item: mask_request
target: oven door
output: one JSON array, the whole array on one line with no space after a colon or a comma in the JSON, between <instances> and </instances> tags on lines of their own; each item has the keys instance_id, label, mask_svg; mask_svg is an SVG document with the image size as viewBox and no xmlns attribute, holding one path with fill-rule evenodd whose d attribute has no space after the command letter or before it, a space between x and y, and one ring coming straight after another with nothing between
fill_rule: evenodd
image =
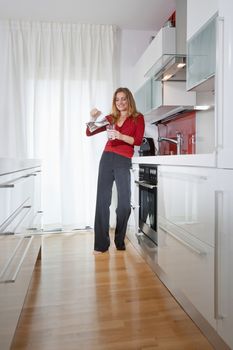
<instances>
[{"instance_id":1,"label":"oven door","mask_svg":"<svg viewBox=\"0 0 233 350\"><path fill-rule=\"evenodd\" d=\"M142 232L147 236L157 245L157 185L153 185L143 181L135 181L139 186L139 227Z\"/></svg>"}]
</instances>

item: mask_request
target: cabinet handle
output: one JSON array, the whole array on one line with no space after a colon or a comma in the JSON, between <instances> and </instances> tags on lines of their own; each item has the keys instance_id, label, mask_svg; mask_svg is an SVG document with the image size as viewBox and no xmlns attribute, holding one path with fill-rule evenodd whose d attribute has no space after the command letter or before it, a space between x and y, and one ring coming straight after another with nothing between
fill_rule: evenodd
<instances>
[{"instance_id":1,"label":"cabinet handle","mask_svg":"<svg viewBox=\"0 0 233 350\"><path fill-rule=\"evenodd\" d=\"M15 187L15 184L21 180L25 180L24 179L29 177L32 176L37 176L37 173L35 172L33 173L27 174L11 180L7 182L0 184L0 188L11 188Z\"/></svg>"},{"instance_id":2,"label":"cabinet handle","mask_svg":"<svg viewBox=\"0 0 233 350\"><path fill-rule=\"evenodd\" d=\"M215 222L214 231L215 237L214 258L214 317L216 320L221 319L223 319L223 317L219 311L219 234L220 228L222 225L222 216L223 218L222 210L223 208L222 203L223 195L223 191L215 191Z\"/></svg>"},{"instance_id":3,"label":"cabinet handle","mask_svg":"<svg viewBox=\"0 0 233 350\"><path fill-rule=\"evenodd\" d=\"M157 185L151 185L142 181L139 181L135 180L135 183L138 184L138 185L146 188L153 189L157 187Z\"/></svg>"},{"instance_id":4,"label":"cabinet handle","mask_svg":"<svg viewBox=\"0 0 233 350\"><path fill-rule=\"evenodd\" d=\"M2 277L5 273L7 269L11 263L16 253L21 245L24 238L25 237L21 237L12 254L8 260L6 264L2 270L0 274L0 282L2 283L5 281L3 280L2 282Z\"/></svg>"},{"instance_id":5,"label":"cabinet handle","mask_svg":"<svg viewBox=\"0 0 233 350\"><path fill-rule=\"evenodd\" d=\"M12 213L0 226L0 233L4 233L3 231L6 229L15 218L16 217L21 213L21 211L28 207L27 205L26 207L26 202L30 199L29 197Z\"/></svg>"},{"instance_id":6,"label":"cabinet handle","mask_svg":"<svg viewBox=\"0 0 233 350\"><path fill-rule=\"evenodd\" d=\"M164 171L159 171L159 177L179 179L180 180L192 180L196 181L199 180L199 181L203 180L207 180L208 178L208 177L203 175L199 175L183 173L178 173L172 172L172 173Z\"/></svg>"},{"instance_id":7,"label":"cabinet handle","mask_svg":"<svg viewBox=\"0 0 233 350\"><path fill-rule=\"evenodd\" d=\"M32 206L28 205L29 206L23 206L23 208L21 209L25 210L26 210L26 211L22 218L18 222L14 228L13 232L15 232L17 228L20 224L25 218L29 213L31 210Z\"/></svg>"},{"instance_id":8,"label":"cabinet handle","mask_svg":"<svg viewBox=\"0 0 233 350\"><path fill-rule=\"evenodd\" d=\"M217 44L216 46L218 47L217 54L216 75L218 78L216 82L216 110L217 116L215 124L215 146L216 150L223 148L223 125L224 105L223 101L224 91L223 86L224 80L223 76L224 70L224 18L220 17L219 16L217 23Z\"/></svg>"},{"instance_id":9,"label":"cabinet handle","mask_svg":"<svg viewBox=\"0 0 233 350\"><path fill-rule=\"evenodd\" d=\"M13 252L2 271L1 270L0 279L0 283L11 283L15 282L16 279L24 260L33 239L33 236L30 236L26 237L22 237L16 247ZM7 270L9 269L10 271L10 267L12 263L16 257L17 252L20 250L21 246L25 243L25 239L28 240L28 241L20 259L19 263L17 265L15 270L12 274L12 276L3 278L3 276L7 274Z\"/></svg>"},{"instance_id":10,"label":"cabinet handle","mask_svg":"<svg viewBox=\"0 0 233 350\"><path fill-rule=\"evenodd\" d=\"M163 227L164 226L159 225L159 228L163 230L164 232L168 234L174 238L182 244L186 246L193 251L199 255L204 256L202 255L206 255L206 251L201 250L195 247L191 244L183 239L182 239L172 232Z\"/></svg>"}]
</instances>

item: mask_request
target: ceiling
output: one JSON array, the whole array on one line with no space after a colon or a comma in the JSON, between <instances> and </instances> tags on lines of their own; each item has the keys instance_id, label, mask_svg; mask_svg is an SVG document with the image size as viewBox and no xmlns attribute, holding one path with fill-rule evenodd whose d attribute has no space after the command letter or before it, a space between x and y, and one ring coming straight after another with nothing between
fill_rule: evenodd
<instances>
[{"instance_id":1,"label":"ceiling","mask_svg":"<svg viewBox=\"0 0 233 350\"><path fill-rule=\"evenodd\" d=\"M0 0L0 19L14 19L27 20L50 21L58 21L76 23L109 24L113 24L118 26L123 29L140 30L150 30L158 31L163 25L175 9L175 0Z\"/></svg>"}]
</instances>

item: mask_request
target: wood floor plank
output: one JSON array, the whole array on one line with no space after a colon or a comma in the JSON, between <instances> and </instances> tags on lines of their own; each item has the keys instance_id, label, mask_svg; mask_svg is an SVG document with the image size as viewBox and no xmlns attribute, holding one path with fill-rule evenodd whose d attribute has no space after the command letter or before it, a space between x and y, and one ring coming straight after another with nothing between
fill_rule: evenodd
<instances>
[{"instance_id":1,"label":"wood floor plank","mask_svg":"<svg viewBox=\"0 0 233 350\"><path fill-rule=\"evenodd\" d=\"M42 261L37 264L26 300L14 338L11 350L31 349L36 350L77 350L81 349L94 350L153 350L207 350L212 349L210 344L135 249L127 240L127 251L116 251L113 244L108 253L96 256L92 255L93 239L93 233L84 232L73 234L52 234L43 238Z\"/></svg>"}]
</instances>

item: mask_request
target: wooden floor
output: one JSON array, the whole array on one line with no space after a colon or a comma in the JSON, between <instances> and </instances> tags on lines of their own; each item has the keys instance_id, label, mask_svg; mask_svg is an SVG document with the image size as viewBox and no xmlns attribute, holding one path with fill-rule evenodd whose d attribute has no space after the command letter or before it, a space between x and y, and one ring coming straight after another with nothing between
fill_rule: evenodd
<instances>
[{"instance_id":1,"label":"wooden floor","mask_svg":"<svg viewBox=\"0 0 233 350\"><path fill-rule=\"evenodd\" d=\"M116 251L113 245L108 253L96 256L92 255L93 239L93 233L80 232L75 234L52 234L43 238L42 262L37 264L30 288L20 320L13 342L11 350L27 349L34 350L98 350L150 350L155 349L168 350L172 349L183 350L207 350L212 348L196 326L181 308L129 241L127 241L127 251Z\"/></svg>"}]
</instances>

